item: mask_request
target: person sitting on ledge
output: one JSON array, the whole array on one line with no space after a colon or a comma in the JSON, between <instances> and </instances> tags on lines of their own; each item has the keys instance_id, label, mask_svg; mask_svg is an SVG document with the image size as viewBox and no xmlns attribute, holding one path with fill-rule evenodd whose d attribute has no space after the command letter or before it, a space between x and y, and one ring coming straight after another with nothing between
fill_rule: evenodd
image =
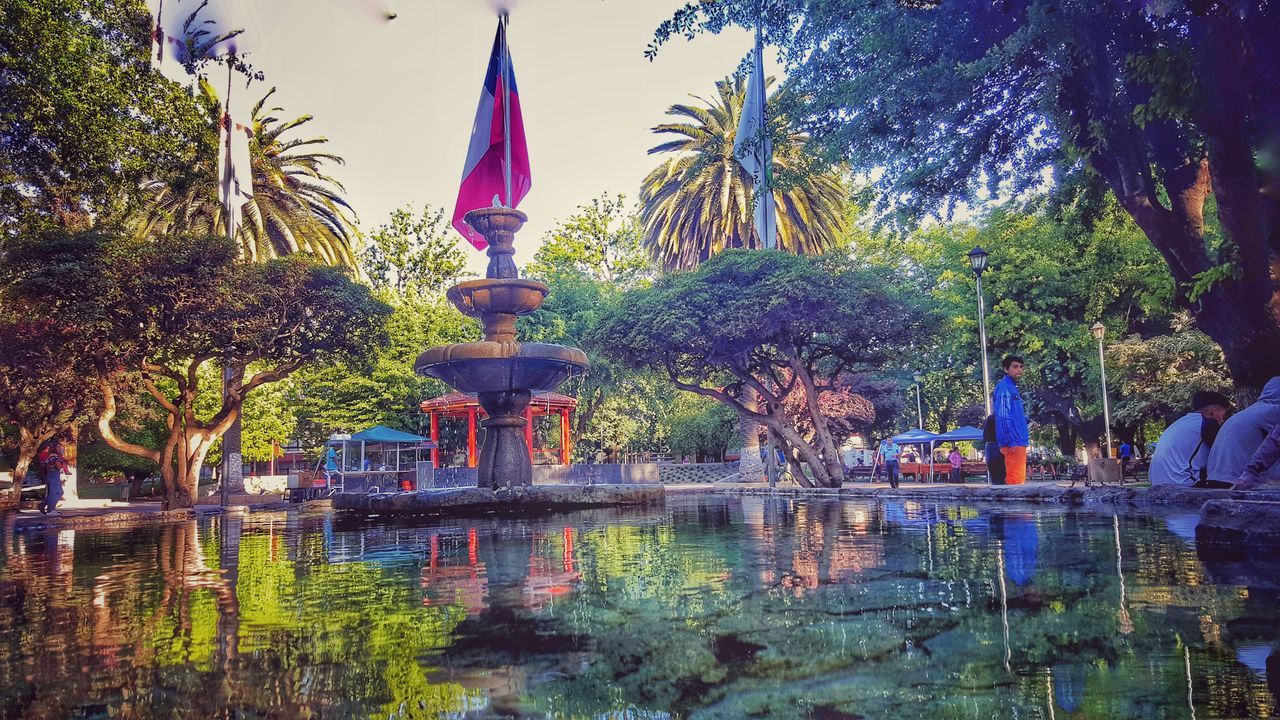
<instances>
[{"instance_id":1,"label":"person sitting on ledge","mask_svg":"<svg viewBox=\"0 0 1280 720\"><path fill-rule=\"evenodd\" d=\"M1273 479L1268 471L1275 467L1280 458L1280 423L1277 424L1263 441L1246 466L1240 477L1238 482L1233 485L1231 489L1245 490L1254 489L1269 482Z\"/></svg>"},{"instance_id":2,"label":"person sitting on ledge","mask_svg":"<svg viewBox=\"0 0 1280 720\"><path fill-rule=\"evenodd\" d=\"M1238 482L1265 438L1280 421L1280 375L1268 381L1257 401L1225 421L1215 441L1208 460L1208 480L1229 487ZM1280 466L1274 466L1255 477L1251 482L1264 482L1280 480Z\"/></svg>"},{"instance_id":3,"label":"person sitting on ledge","mask_svg":"<svg viewBox=\"0 0 1280 720\"><path fill-rule=\"evenodd\" d=\"M1200 391L1192 396L1192 411L1172 423L1158 439L1150 464L1150 480L1152 485L1171 484L1204 487L1204 477L1210 451L1220 427L1230 408L1230 400L1218 392Z\"/></svg>"}]
</instances>

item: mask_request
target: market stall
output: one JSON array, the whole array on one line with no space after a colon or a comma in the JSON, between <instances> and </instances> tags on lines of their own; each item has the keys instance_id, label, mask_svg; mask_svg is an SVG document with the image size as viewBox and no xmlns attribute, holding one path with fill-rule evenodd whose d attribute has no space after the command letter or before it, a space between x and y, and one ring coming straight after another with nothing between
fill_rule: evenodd
<instances>
[{"instance_id":1,"label":"market stall","mask_svg":"<svg viewBox=\"0 0 1280 720\"><path fill-rule=\"evenodd\" d=\"M430 471L431 464L426 454L436 446L428 438L377 425L352 435L335 434L326 443L315 469L310 478L301 478L295 483L291 477L290 490L311 488L312 493L379 491L412 491L419 487L422 474Z\"/></svg>"}]
</instances>

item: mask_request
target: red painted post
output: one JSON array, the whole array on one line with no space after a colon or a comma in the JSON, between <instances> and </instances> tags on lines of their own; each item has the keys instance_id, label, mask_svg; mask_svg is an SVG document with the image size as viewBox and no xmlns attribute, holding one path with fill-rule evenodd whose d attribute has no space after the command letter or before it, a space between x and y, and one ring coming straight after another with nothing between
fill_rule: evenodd
<instances>
[{"instance_id":1,"label":"red painted post","mask_svg":"<svg viewBox=\"0 0 1280 720\"><path fill-rule=\"evenodd\" d=\"M438 444L439 442L439 430L438 417L435 411L429 412L430 434L430 438L434 446L430 452L430 460L435 468L440 468L440 460Z\"/></svg>"},{"instance_id":2,"label":"red painted post","mask_svg":"<svg viewBox=\"0 0 1280 720\"><path fill-rule=\"evenodd\" d=\"M531 406L526 406L524 414L526 422L525 429L525 439L531 461L534 457L533 440L533 414Z\"/></svg>"},{"instance_id":3,"label":"red painted post","mask_svg":"<svg viewBox=\"0 0 1280 720\"><path fill-rule=\"evenodd\" d=\"M467 437L468 467L477 467L478 463L477 454L477 408L473 406L468 408L468 435Z\"/></svg>"},{"instance_id":4,"label":"red painted post","mask_svg":"<svg viewBox=\"0 0 1280 720\"><path fill-rule=\"evenodd\" d=\"M561 408L560 413L561 446L560 459L562 465L570 465L570 445L569 414L568 408Z\"/></svg>"}]
</instances>

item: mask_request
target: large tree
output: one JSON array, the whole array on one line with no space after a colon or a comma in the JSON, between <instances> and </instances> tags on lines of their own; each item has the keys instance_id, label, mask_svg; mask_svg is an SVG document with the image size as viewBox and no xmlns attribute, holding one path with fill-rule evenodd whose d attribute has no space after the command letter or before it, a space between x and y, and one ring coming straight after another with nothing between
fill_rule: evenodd
<instances>
[{"instance_id":1,"label":"large tree","mask_svg":"<svg viewBox=\"0 0 1280 720\"><path fill-rule=\"evenodd\" d=\"M12 424L17 432L17 451L12 488L0 488L0 507L16 505L22 481L42 445L59 435L69 432L77 421L84 421L96 404L91 372L82 358L66 350L81 340L73 330L51 319L32 317L11 303L0 300L0 422Z\"/></svg>"},{"instance_id":2,"label":"large tree","mask_svg":"<svg viewBox=\"0 0 1280 720\"><path fill-rule=\"evenodd\" d=\"M1020 0L992 3L945 0L909 2L775 0L764 5L765 39L783 48L794 103L790 110L828 153L877 174L885 208L910 221L992 193L1041 185L1052 170L1060 189L1098 184L1107 187L1165 260L1177 284L1177 303L1193 312L1200 327L1222 346L1236 383L1255 389L1280 371L1280 324L1274 268L1280 245L1280 7L1273 2L1172 0L1139 3L1126 0ZM689 4L658 29L657 45L675 35L755 23L760 3L738 1Z\"/></svg>"},{"instance_id":3,"label":"large tree","mask_svg":"<svg viewBox=\"0 0 1280 720\"><path fill-rule=\"evenodd\" d=\"M43 305L50 319L75 326L86 338L83 345L66 349L92 358L102 403L97 431L112 448L156 462L164 482L167 507L188 507L194 502L199 474L209 450L239 416L246 395L258 387L284 379L305 364L335 362L363 356L382 342L382 324L388 309L339 270L296 257L255 264L240 264L236 244L222 237L162 237L152 242L120 239L96 233L77 236L76 241L54 247L42 242L15 243L7 255L19 293L37 299L39 288L60 287L92 267L99 291L87 298L83 292L70 301L54 297ZM160 447L140 445L116 434L113 422L118 409L118 379L134 378L161 409L168 430ZM229 370L229 379L221 385L221 399L211 417L200 413L201 396L217 383L201 382L201 369L216 361Z\"/></svg>"},{"instance_id":4,"label":"large tree","mask_svg":"<svg viewBox=\"0 0 1280 720\"><path fill-rule=\"evenodd\" d=\"M641 199L644 240L654 258L666 268L691 268L726 249L763 247L753 225L752 178L734 154L736 133L746 94L745 81L740 75L717 82L715 96L699 105L675 104L667 112L683 122L667 122L652 129L658 134L678 136L652 148L650 154L676 153L656 167L642 182ZM806 152L808 138L775 115L771 129L775 185L772 189L777 209L777 248L793 253L814 254L826 251L841 239L849 206L849 192L838 170L813 162L813 156Z\"/></svg>"},{"instance_id":5,"label":"large tree","mask_svg":"<svg viewBox=\"0 0 1280 720\"><path fill-rule=\"evenodd\" d=\"M928 335L931 317L873 274L853 269L838 258L793 256L777 251L727 251L703 264L697 271L667 275L650 288L631 290L589 336L589 345L631 368L662 371L680 389L713 398L734 409L741 417L760 423L783 442L798 482L809 483L798 462L806 463L817 485L838 486L844 475L832 427L823 409L823 395L839 391L838 381L846 372L874 369L899 359ZM802 429L786 411L783 400L798 389L804 393L807 427ZM754 410L745 399L752 392L764 401Z\"/></svg>"}]
</instances>

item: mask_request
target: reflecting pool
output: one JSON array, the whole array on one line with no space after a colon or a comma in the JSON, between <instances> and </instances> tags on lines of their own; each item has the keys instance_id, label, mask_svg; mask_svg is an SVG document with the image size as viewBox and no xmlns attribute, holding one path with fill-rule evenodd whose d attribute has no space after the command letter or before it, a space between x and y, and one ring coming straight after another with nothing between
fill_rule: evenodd
<instances>
[{"instance_id":1,"label":"reflecting pool","mask_svg":"<svg viewBox=\"0 0 1280 720\"><path fill-rule=\"evenodd\" d=\"M1280 686L1280 562L1231 560L1196 550L1193 516L895 502L787 500L700 495L669 497L665 509L570 512L546 518L421 519L412 523L349 522L322 512L257 513L130 530L6 532L0 566L0 716L17 718L332 717L401 718L929 718L1224 718L1273 716Z\"/></svg>"}]
</instances>

